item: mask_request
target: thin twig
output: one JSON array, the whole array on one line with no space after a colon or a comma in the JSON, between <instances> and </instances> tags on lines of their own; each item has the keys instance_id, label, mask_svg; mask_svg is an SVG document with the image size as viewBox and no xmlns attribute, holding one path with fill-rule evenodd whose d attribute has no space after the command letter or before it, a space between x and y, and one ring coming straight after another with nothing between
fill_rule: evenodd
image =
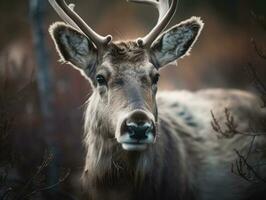
<instances>
[{"instance_id":1,"label":"thin twig","mask_svg":"<svg viewBox=\"0 0 266 200\"><path fill-rule=\"evenodd\" d=\"M261 177L261 175L259 175L256 171L253 166L250 165L243 155L241 155L239 151L235 149L236 150L234 150L239 158L239 159L240 160L236 161L236 165L238 173L238 175L239 175L246 180L251 181L253 180L248 176L248 174L247 173L248 172L253 174L256 179L261 181L265 183L266 183L266 179ZM244 170L244 166L247 170L247 172L246 172Z\"/></svg>"},{"instance_id":2,"label":"thin twig","mask_svg":"<svg viewBox=\"0 0 266 200\"><path fill-rule=\"evenodd\" d=\"M265 30L266 30L266 21L265 16L255 14L254 11L251 11L251 15L256 22Z\"/></svg>"},{"instance_id":3,"label":"thin twig","mask_svg":"<svg viewBox=\"0 0 266 200\"><path fill-rule=\"evenodd\" d=\"M38 189L37 189L26 195L22 198L23 199L21 200L26 199L38 193L39 192L41 192L49 190L59 185L63 182L68 178L70 174L70 170L68 170L63 177L58 180L59 181L54 184L49 186L48 186Z\"/></svg>"},{"instance_id":4,"label":"thin twig","mask_svg":"<svg viewBox=\"0 0 266 200\"><path fill-rule=\"evenodd\" d=\"M3 200L9 199L8 198L8 197L13 189L13 187L12 189L11 187L7 189L1 197L0 199Z\"/></svg>"},{"instance_id":5,"label":"thin twig","mask_svg":"<svg viewBox=\"0 0 266 200\"><path fill-rule=\"evenodd\" d=\"M260 58L261 56L261 58L266 60L266 55L263 50L259 47L258 46L254 38L251 38L251 42L255 50L255 51Z\"/></svg>"},{"instance_id":6,"label":"thin twig","mask_svg":"<svg viewBox=\"0 0 266 200\"><path fill-rule=\"evenodd\" d=\"M47 166L48 166L52 159L53 155L48 151L46 151L44 155L44 156L43 160L41 164L37 169L37 170L34 174L29 180L15 197L14 200L19 200L23 194L27 191L29 187L32 183Z\"/></svg>"},{"instance_id":7,"label":"thin twig","mask_svg":"<svg viewBox=\"0 0 266 200\"><path fill-rule=\"evenodd\" d=\"M257 136L253 136L251 141L250 144L247 154L245 160L249 160L248 159L252 151L253 147L256 137Z\"/></svg>"},{"instance_id":8,"label":"thin twig","mask_svg":"<svg viewBox=\"0 0 266 200\"><path fill-rule=\"evenodd\" d=\"M251 80L253 85L254 85L255 88L259 93L261 97L262 103L263 101L263 106L261 107L265 108L266 106L266 85L262 82L257 73L255 69L251 63L248 63L248 66L246 68L247 72L252 80Z\"/></svg>"},{"instance_id":9,"label":"thin twig","mask_svg":"<svg viewBox=\"0 0 266 200\"><path fill-rule=\"evenodd\" d=\"M237 130L238 126L235 122L234 118L231 114L228 108L225 108L224 112L225 114L226 120L224 124L225 124L226 128L224 129L222 129L220 123L219 123L212 110L211 113L212 119L211 123L213 130L220 134L223 137L227 138L231 138L235 135L238 134L242 134L238 129Z\"/></svg>"}]
</instances>

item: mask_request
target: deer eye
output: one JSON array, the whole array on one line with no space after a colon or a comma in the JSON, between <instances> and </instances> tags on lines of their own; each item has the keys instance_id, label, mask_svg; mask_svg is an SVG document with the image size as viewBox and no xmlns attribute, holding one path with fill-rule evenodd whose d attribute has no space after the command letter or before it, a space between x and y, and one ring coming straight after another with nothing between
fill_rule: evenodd
<instances>
[{"instance_id":1,"label":"deer eye","mask_svg":"<svg viewBox=\"0 0 266 200\"><path fill-rule=\"evenodd\" d=\"M160 75L158 74L157 74L153 77L152 82L152 84L157 84L159 80Z\"/></svg>"},{"instance_id":2,"label":"deer eye","mask_svg":"<svg viewBox=\"0 0 266 200\"><path fill-rule=\"evenodd\" d=\"M102 75L97 75L96 78L97 82L99 86L107 85L107 82L104 76Z\"/></svg>"}]
</instances>

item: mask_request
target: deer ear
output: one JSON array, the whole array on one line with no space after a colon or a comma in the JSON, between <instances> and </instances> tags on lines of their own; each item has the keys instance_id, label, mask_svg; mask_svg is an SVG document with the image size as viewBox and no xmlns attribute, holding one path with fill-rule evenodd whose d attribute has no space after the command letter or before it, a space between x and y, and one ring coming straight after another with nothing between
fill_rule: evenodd
<instances>
[{"instance_id":1,"label":"deer ear","mask_svg":"<svg viewBox=\"0 0 266 200\"><path fill-rule=\"evenodd\" d=\"M52 25L51 24L49 31L52 38L55 44L57 50L61 58L61 62L66 62L72 64L75 68L81 70L82 74L86 73L86 76L90 76L95 70L95 66L97 62L97 50L92 42L83 34L71 27L64 23L58 22Z\"/></svg>"},{"instance_id":2,"label":"deer ear","mask_svg":"<svg viewBox=\"0 0 266 200\"><path fill-rule=\"evenodd\" d=\"M185 56L185 55L189 55L189 51L199 36L204 24L198 17L193 17L179 24L174 26L160 35L156 41L153 44L151 48L151 53L152 59L154 63L158 68Z\"/></svg>"}]
</instances>

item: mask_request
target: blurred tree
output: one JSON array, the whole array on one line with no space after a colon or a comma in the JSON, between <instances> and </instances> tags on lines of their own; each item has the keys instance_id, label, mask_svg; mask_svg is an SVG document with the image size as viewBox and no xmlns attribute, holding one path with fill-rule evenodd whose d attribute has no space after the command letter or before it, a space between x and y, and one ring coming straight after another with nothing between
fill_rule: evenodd
<instances>
[{"instance_id":1,"label":"blurred tree","mask_svg":"<svg viewBox=\"0 0 266 200\"><path fill-rule=\"evenodd\" d=\"M30 0L30 16L32 24L32 28L34 45L36 57L37 65L37 72L36 72L39 95L40 104L43 120L43 130L45 134L45 139L48 147L52 154L54 158L50 165L49 174L48 172L49 179L48 184L52 185L57 182L58 176L58 172L56 164L57 156L58 155L57 150L55 143L55 127L54 120L55 122L54 113L54 98L53 77L51 69L51 65L49 57L45 39L44 28L45 10L47 2L46 0Z\"/></svg>"}]
</instances>

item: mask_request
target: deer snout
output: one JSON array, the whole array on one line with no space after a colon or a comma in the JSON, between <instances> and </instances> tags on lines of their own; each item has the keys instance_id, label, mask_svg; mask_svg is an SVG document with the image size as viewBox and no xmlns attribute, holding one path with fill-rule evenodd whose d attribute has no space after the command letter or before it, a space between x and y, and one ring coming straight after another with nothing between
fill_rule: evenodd
<instances>
[{"instance_id":1,"label":"deer snout","mask_svg":"<svg viewBox=\"0 0 266 200\"><path fill-rule=\"evenodd\" d=\"M138 110L133 112L124 119L121 125L120 131L120 135L118 139L118 142L122 144L122 148L125 150L132 151L136 151L145 150L149 144L153 144L155 139L156 131L155 124L153 118L147 112L140 110Z\"/></svg>"},{"instance_id":2,"label":"deer snout","mask_svg":"<svg viewBox=\"0 0 266 200\"><path fill-rule=\"evenodd\" d=\"M126 123L126 129L128 130L130 138L134 139L139 140L147 139L148 136L146 135L149 134L151 132L153 128L151 123L146 122L144 123L137 123L139 124L132 122L130 123Z\"/></svg>"}]
</instances>

